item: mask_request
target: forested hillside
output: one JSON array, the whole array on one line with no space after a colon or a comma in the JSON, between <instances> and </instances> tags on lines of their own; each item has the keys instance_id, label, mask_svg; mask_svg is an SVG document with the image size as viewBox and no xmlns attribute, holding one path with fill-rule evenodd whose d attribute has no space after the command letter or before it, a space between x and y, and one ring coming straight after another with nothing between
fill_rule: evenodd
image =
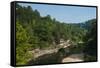
<instances>
[{"instance_id":1,"label":"forested hillside","mask_svg":"<svg viewBox=\"0 0 100 68\"><path fill-rule=\"evenodd\" d=\"M28 61L32 59L33 59L34 55L34 54L29 52L29 51L37 49L51 49L55 48L59 45L61 40L65 41L69 40L71 41L71 45L77 45L77 47L79 43L83 43L80 45L85 48L84 52L90 56L95 56L96 52L96 38L97 40L96 35L96 19L94 19L87 21L83 23L75 24L73 24L57 21L56 18L52 19L50 15L49 15L42 17L38 10L34 10L30 7L32 6L23 7L18 4L16 4L16 43L17 41L16 46L16 64L19 65L27 64ZM83 24L85 25L80 25ZM96 56L94 59L95 60ZM83 45L84 43L84 47Z\"/></svg>"}]
</instances>

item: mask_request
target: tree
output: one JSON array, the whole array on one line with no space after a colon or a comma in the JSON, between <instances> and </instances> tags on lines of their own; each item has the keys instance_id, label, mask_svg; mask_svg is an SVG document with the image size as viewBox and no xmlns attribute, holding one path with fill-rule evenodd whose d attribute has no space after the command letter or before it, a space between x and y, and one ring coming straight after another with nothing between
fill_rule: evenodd
<instances>
[{"instance_id":1,"label":"tree","mask_svg":"<svg viewBox=\"0 0 100 68\"><path fill-rule=\"evenodd\" d=\"M32 47L30 46L32 45L28 44L29 37L27 36L27 32L25 30L20 24L17 20L16 25L16 43L17 41L16 46L16 63L17 65L21 65L26 64L29 59L30 59L32 55L29 53L28 54L28 50Z\"/></svg>"},{"instance_id":2,"label":"tree","mask_svg":"<svg viewBox=\"0 0 100 68\"><path fill-rule=\"evenodd\" d=\"M84 51L87 57L86 56L86 61L96 61L97 59L97 31L96 22L97 24L96 19L95 19L91 21L91 27L89 28L89 32L88 32L86 37L85 40L86 44L85 42L86 47L85 45L85 50Z\"/></svg>"},{"instance_id":3,"label":"tree","mask_svg":"<svg viewBox=\"0 0 100 68\"><path fill-rule=\"evenodd\" d=\"M46 48L50 48L52 44L52 47L54 47L59 44L60 44L60 40L63 39L64 41L71 40L71 42L73 42L77 44L79 43L77 42L83 41L84 36L85 38L86 31L89 30L80 26L81 24L74 24L66 23L58 21L54 18L53 20L50 15L44 16L44 17L40 15L40 13L37 9L33 10L31 6L22 6L18 4L16 4L16 32L16 56L17 56L16 58L17 64L26 64L30 58L31 59L32 59L30 54L29 51L38 48L42 49ZM94 52L93 54L97 53L96 52L96 47L93 44L97 44L96 43L96 35L94 33L96 32L96 28L95 27L91 27L91 28L88 32L86 39L84 42L88 43L84 45L87 45L86 48L86 49L90 47L88 45L91 45L91 49L93 50ZM93 49L92 48L92 44L93 46L93 48L95 47L95 50ZM62 52L63 52L63 49L59 50ZM92 53L91 52L91 51L92 50L86 52ZM93 22L93 21L94 20L90 21ZM82 22L82 26L83 24ZM86 27L88 27L87 25ZM92 34L94 35L91 35ZM92 41L89 41L90 40Z\"/></svg>"}]
</instances>

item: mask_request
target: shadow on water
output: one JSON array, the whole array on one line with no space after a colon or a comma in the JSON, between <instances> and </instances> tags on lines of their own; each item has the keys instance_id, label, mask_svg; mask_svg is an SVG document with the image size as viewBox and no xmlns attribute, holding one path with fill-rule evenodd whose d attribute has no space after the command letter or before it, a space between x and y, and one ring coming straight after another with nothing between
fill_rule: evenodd
<instances>
[{"instance_id":1,"label":"shadow on water","mask_svg":"<svg viewBox=\"0 0 100 68\"><path fill-rule=\"evenodd\" d=\"M28 64L38 65L39 64L49 64L60 63L61 59L58 55L57 53L50 53L52 54L47 54L40 56L37 58L28 62Z\"/></svg>"},{"instance_id":2,"label":"shadow on water","mask_svg":"<svg viewBox=\"0 0 100 68\"><path fill-rule=\"evenodd\" d=\"M28 62L29 65L37 65L50 64L54 64L61 63L61 62L64 57L61 53L57 52L57 53L46 54L38 57L38 58L35 59Z\"/></svg>"},{"instance_id":3,"label":"shadow on water","mask_svg":"<svg viewBox=\"0 0 100 68\"><path fill-rule=\"evenodd\" d=\"M62 63L62 59L66 57L67 57L72 54L79 53L82 51L84 51L76 48L69 48L71 49L67 48L62 48L58 50L58 52L53 53L49 54L45 54L34 59L29 61L27 64L30 65L42 65L53 64L57 64Z\"/></svg>"}]
</instances>

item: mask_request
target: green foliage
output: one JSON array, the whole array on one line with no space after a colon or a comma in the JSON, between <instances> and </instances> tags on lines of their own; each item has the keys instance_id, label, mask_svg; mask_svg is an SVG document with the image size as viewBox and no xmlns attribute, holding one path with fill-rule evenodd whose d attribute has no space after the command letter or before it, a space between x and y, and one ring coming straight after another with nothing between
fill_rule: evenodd
<instances>
[{"instance_id":1,"label":"green foliage","mask_svg":"<svg viewBox=\"0 0 100 68\"><path fill-rule=\"evenodd\" d=\"M96 19L91 20L91 24L90 22L91 25L86 36L84 41L87 43L85 43L86 47L85 45L85 50L84 51L87 57L86 59L85 57L86 61L88 61L90 60L91 62L92 59L96 61L97 59L97 37L96 32L97 34L97 30L96 27L97 29L96 25L97 21L96 23Z\"/></svg>"},{"instance_id":2,"label":"green foliage","mask_svg":"<svg viewBox=\"0 0 100 68\"><path fill-rule=\"evenodd\" d=\"M20 65L26 64L28 60L29 60L32 55L28 53L28 50L31 49L31 45L27 43L29 39L29 38L26 31L25 30L20 24L19 22L16 22L16 43L17 41L16 48L16 63L17 65L22 64Z\"/></svg>"},{"instance_id":3,"label":"green foliage","mask_svg":"<svg viewBox=\"0 0 100 68\"><path fill-rule=\"evenodd\" d=\"M27 42L28 38L27 33L23 27L22 28L22 24L21 26L19 22L16 22L16 36L17 44L25 42Z\"/></svg>"},{"instance_id":4,"label":"green foliage","mask_svg":"<svg viewBox=\"0 0 100 68\"><path fill-rule=\"evenodd\" d=\"M32 58L32 54L27 51L30 49L30 45L28 44L23 43L25 44L20 44L20 45L16 47L16 65L22 65L27 64L28 61Z\"/></svg>"},{"instance_id":5,"label":"green foliage","mask_svg":"<svg viewBox=\"0 0 100 68\"><path fill-rule=\"evenodd\" d=\"M55 42L55 46L56 45L60 44L60 40L63 39L64 41L69 40L71 40L71 42L78 44L79 41L83 42L83 38L85 37L87 30L81 27L77 24L72 24L64 23L60 22L55 19L52 19L50 15L44 16L45 17L40 16L40 12L39 14L38 10L31 10L33 9L29 6L25 7L24 6L20 6L18 3L16 6L16 22L17 20L16 25L16 43L17 41L16 48L16 61L17 65L22 65L27 64L27 62L31 59L33 59L33 57L29 51L33 49L39 48L40 49L48 48L52 46L52 47L56 47L52 45L54 45ZM95 40L93 38L95 38L96 37L95 32L95 27L93 27L90 31L90 32L88 35L87 39L89 40L91 38L93 39L91 40ZM78 51L80 51L81 47L82 46L80 46L75 49ZM91 37L91 36L90 34L95 34L94 35ZM90 41L94 44L97 42L95 42ZM63 52L63 49L59 50L62 52ZM88 41L87 43L90 45ZM80 48L79 50L77 49ZM86 42L85 40L84 42ZM73 50L74 52L74 49Z\"/></svg>"}]
</instances>

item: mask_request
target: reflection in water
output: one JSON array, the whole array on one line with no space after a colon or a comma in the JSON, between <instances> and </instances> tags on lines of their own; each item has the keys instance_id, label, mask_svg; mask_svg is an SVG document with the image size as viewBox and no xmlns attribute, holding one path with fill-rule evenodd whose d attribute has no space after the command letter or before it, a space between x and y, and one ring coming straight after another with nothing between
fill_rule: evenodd
<instances>
[{"instance_id":1,"label":"reflection in water","mask_svg":"<svg viewBox=\"0 0 100 68\"><path fill-rule=\"evenodd\" d=\"M54 53L50 54L47 54L40 56L34 60L29 61L28 65L29 64L34 64L32 65L36 64L34 65L39 64L51 64L52 62L52 64L56 63L60 63L61 59L61 58L58 54Z\"/></svg>"},{"instance_id":2,"label":"reflection in water","mask_svg":"<svg viewBox=\"0 0 100 68\"><path fill-rule=\"evenodd\" d=\"M28 65L41 65L54 64L65 63L67 61L68 62L78 62L76 61L80 62L83 61L84 54L81 52L76 52L76 54L72 52L70 52L68 48L66 49L67 48L62 48L58 50L58 52L51 53L49 54L45 54L36 58L35 59L28 62ZM75 51L76 51L76 50L75 49ZM69 58L70 58L70 59L69 60ZM75 60L75 58L76 58L76 59ZM71 61L71 60L72 60L73 61Z\"/></svg>"},{"instance_id":3,"label":"reflection in water","mask_svg":"<svg viewBox=\"0 0 100 68\"><path fill-rule=\"evenodd\" d=\"M38 57L38 58L35 59L28 62L28 64L32 65L36 65L47 64L54 64L61 63L61 62L64 57L64 56L61 52L57 52L57 53L46 54Z\"/></svg>"}]
</instances>

